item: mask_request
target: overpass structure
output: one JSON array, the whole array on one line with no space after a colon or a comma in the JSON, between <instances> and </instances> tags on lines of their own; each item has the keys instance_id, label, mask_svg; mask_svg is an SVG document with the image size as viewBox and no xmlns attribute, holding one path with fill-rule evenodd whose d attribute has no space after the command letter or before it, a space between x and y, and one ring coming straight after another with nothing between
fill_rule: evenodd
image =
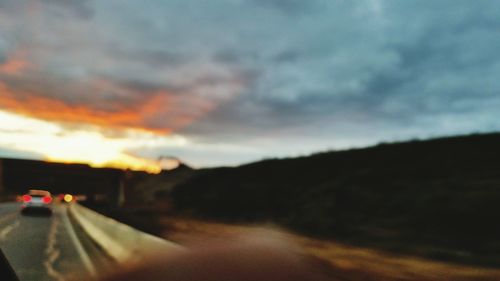
<instances>
[{"instance_id":1,"label":"overpass structure","mask_svg":"<svg viewBox=\"0 0 500 281\"><path fill-rule=\"evenodd\" d=\"M89 204L106 205L110 207L120 207L124 202L124 188L126 172L118 169L104 168L93 168L87 165L81 164L68 164L31 160L0 158L0 193L6 195L22 194L31 189L44 189L49 191L54 194L67 193L85 195Z\"/></svg>"}]
</instances>

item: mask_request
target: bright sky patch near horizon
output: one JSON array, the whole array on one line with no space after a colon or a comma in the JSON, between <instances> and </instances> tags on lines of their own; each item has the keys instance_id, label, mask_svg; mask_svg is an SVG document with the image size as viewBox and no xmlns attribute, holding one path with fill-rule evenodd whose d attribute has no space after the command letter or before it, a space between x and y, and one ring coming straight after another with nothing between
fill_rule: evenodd
<instances>
[{"instance_id":1,"label":"bright sky patch near horizon","mask_svg":"<svg viewBox=\"0 0 500 281\"><path fill-rule=\"evenodd\" d=\"M355 147L390 141L458 134L500 131L500 101L500 5L495 1L468 1L462 0L426 1L370 0L363 1L299 0L218 0L208 1L174 0L164 1L98 0L5 0L0 2L0 156L68 162L87 163L97 167L114 167L155 172L164 167L165 157L178 158L195 167L235 165L268 157L296 156L325 150Z\"/></svg>"}]
</instances>

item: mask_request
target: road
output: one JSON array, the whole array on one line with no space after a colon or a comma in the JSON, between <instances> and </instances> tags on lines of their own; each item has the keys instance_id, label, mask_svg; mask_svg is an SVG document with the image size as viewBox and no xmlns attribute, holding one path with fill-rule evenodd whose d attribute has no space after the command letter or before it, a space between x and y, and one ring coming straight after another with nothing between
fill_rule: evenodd
<instances>
[{"instance_id":1,"label":"road","mask_svg":"<svg viewBox=\"0 0 500 281\"><path fill-rule=\"evenodd\" d=\"M16 272L21 281L59 281L75 279L84 280L104 274L113 269L113 262L101 252L72 220L67 211L67 205L55 203L53 216L24 216L19 213L20 205L16 203L2 203L0 207L0 247Z\"/></svg>"}]
</instances>

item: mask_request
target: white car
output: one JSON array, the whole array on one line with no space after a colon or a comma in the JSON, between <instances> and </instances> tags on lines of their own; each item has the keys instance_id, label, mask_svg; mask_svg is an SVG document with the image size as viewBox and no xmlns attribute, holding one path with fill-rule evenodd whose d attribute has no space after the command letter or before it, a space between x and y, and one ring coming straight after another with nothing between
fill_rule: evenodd
<instances>
[{"instance_id":1,"label":"white car","mask_svg":"<svg viewBox=\"0 0 500 281\"><path fill-rule=\"evenodd\" d=\"M26 214L33 211L33 212L40 211L48 214L52 214L52 205L53 199L51 193L45 190L29 190L28 193L22 196L22 201L21 210L22 214Z\"/></svg>"}]
</instances>

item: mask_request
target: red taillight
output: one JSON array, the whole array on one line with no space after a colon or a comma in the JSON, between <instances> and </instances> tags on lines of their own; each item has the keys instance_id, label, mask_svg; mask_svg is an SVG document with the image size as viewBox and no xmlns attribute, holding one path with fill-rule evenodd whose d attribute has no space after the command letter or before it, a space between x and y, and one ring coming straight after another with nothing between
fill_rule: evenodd
<instances>
[{"instance_id":1,"label":"red taillight","mask_svg":"<svg viewBox=\"0 0 500 281\"><path fill-rule=\"evenodd\" d=\"M42 199L43 203L46 203L47 204L51 202L52 201L52 197L48 196L44 196Z\"/></svg>"},{"instance_id":2,"label":"red taillight","mask_svg":"<svg viewBox=\"0 0 500 281\"><path fill-rule=\"evenodd\" d=\"M22 198L23 201L26 202L30 202L32 198L30 195L23 195Z\"/></svg>"}]
</instances>

